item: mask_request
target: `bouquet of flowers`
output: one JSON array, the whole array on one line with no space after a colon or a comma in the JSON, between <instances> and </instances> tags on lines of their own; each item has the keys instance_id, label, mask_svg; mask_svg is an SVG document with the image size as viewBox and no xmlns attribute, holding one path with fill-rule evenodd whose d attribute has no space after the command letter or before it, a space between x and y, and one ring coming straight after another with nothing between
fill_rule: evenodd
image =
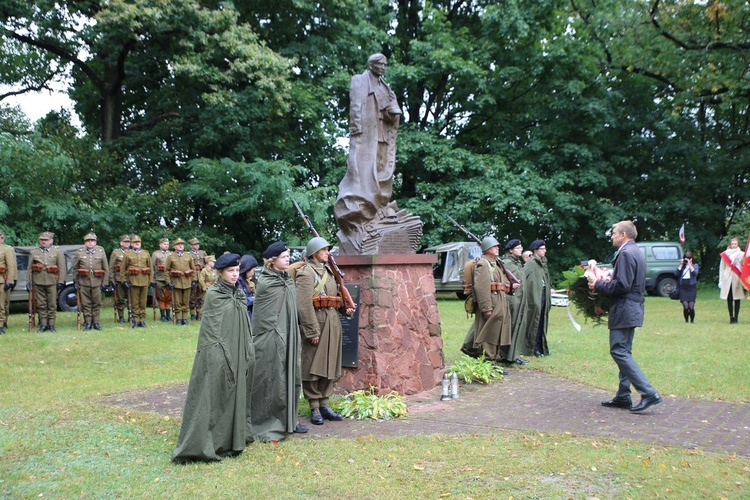
<instances>
[{"instance_id":1,"label":"bouquet of flowers","mask_svg":"<svg viewBox=\"0 0 750 500\"><path fill-rule=\"evenodd\" d=\"M612 277L612 270L608 268L604 268L598 267L596 260L590 260L585 268L582 266L577 266L571 271L564 271L563 274L566 280L561 285L568 290L568 299L584 314L586 321L591 320L597 325L603 323L609 309L611 299L607 296L599 294L589 289L588 282L588 276L593 276L598 280L610 281Z\"/></svg>"}]
</instances>

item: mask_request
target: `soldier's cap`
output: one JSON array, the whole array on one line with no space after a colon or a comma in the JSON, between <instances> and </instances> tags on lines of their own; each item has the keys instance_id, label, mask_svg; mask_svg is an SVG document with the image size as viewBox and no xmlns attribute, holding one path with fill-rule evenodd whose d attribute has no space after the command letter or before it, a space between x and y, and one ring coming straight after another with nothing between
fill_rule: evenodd
<instances>
[{"instance_id":1,"label":"soldier's cap","mask_svg":"<svg viewBox=\"0 0 750 500\"><path fill-rule=\"evenodd\" d=\"M123 235L119 237L120 242L130 242L130 236L128 235Z\"/></svg>"},{"instance_id":2,"label":"soldier's cap","mask_svg":"<svg viewBox=\"0 0 750 500\"><path fill-rule=\"evenodd\" d=\"M93 240L93 241L97 241L97 236L92 232L88 233L84 236L84 241Z\"/></svg>"},{"instance_id":3,"label":"soldier's cap","mask_svg":"<svg viewBox=\"0 0 750 500\"><path fill-rule=\"evenodd\" d=\"M51 232L46 231L39 234L39 240L49 240L54 239L54 234Z\"/></svg>"},{"instance_id":4,"label":"soldier's cap","mask_svg":"<svg viewBox=\"0 0 750 500\"><path fill-rule=\"evenodd\" d=\"M282 253L288 249L286 243L282 241L278 241L273 243L266 249L262 255L264 259L270 259L274 257L278 257Z\"/></svg>"},{"instance_id":5,"label":"soldier's cap","mask_svg":"<svg viewBox=\"0 0 750 500\"><path fill-rule=\"evenodd\" d=\"M161 238L159 241L160 244L169 243L169 239L167 238Z\"/></svg>"},{"instance_id":6,"label":"soldier's cap","mask_svg":"<svg viewBox=\"0 0 750 500\"><path fill-rule=\"evenodd\" d=\"M240 262L240 275L244 276L249 270L253 268L258 266L257 260L254 256L250 254L246 254L241 257Z\"/></svg>"},{"instance_id":7,"label":"soldier's cap","mask_svg":"<svg viewBox=\"0 0 750 500\"><path fill-rule=\"evenodd\" d=\"M198 239L194 237L195 238L193 238L189 240L189 244L194 245L194 244L198 244L200 243Z\"/></svg>"},{"instance_id":8,"label":"soldier's cap","mask_svg":"<svg viewBox=\"0 0 750 500\"><path fill-rule=\"evenodd\" d=\"M510 239L505 246L505 250L510 250L516 247L521 245L521 241L518 239Z\"/></svg>"},{"instance_id":9,"label":"soldier's cap","mask_svg":"<svg viewBox=\"0 0 750 500\"><path fill-rule=\"evenodd\" d=\"M140 237L141 236L135 235L130 238L131 243L141 242L142 241Z\"/></svg>"},{"instance_id":10,"label":"soldier's cap","mask_svg":"<svg viewBox=\"0 0 750 500\"><path fill-rule=\"evenodd\" d=\"M240 266L240 257L238 254L230 253L225 253L219 257L216 261L215 266L216 269L221 270L230 267Z\"/></svg>"},{"instance_id":11,"label":"soldier's cap","mask_svg":"<svg viewBox=\"0 0 750 500\"><path fill-rule=\"evenodd\" d=\"M176 238L178 239L174 240L173 245L183 244L184 245L186 241L181 238Z\"/></svg>"},{"instance_id":12,"label":"soldier's cap","mask_svg":"<svg viewBox=\"0 0 750 500\"><path fill-rule=\"evenodd\" d=\"M535 240L529 245L528 249L532 251L536 250L542 246L546 246L544 240L538 239L536 240Z\"/></svg>"},{"instance_id":13,"label":"soldier's cap","mask_svg":"<svg viewBox=\"0 0 750 500\"><path fill-rule=\"evenodd\" d=\"M211 255L207 255L209 256L206 256L205 260L207 263L210 262L216 262L216 260L215 256Z\"/></svg>"}]
</instances>

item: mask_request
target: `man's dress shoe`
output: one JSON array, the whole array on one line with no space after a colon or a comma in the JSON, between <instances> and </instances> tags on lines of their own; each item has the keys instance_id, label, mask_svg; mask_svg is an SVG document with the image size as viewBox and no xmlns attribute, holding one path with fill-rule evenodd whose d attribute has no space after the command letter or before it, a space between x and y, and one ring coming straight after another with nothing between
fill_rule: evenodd
<instances>
[{"instance_id":1,"label":"man's dress shoe","mask_svg":"<svg viewBox=\"0 0 750 500\"><path fill-rule=\"evenodd\" d=\"M630 398L624 399L626 398L613 398L612 400L606 401L601 402L601 405L605 407L616 408L631 409L632 405L632 401Z\"/></svg>"},{"instance_id":2,"label":"man's dress shoe","mask_svg":"<svg viewBox=\"0 0 750 500\"><path fill-rule=\"evenodd\" d=\"M303 424L299 423L298 423L293 431L295 433L307 433L309 430L309 428Z\"/></svg>"},{"instance_id":3,"label":"man's dress shoe","mask_svg":"<svg viewBox=\"0 0 750 500\"><path fill-rule=\"evenodd\" d=\"M313 425L322 425L324 424L324 420L322 415L320 409L316 408L311 410L310 421Z\"/></svg>"},{"instance_id":4,"label":"man's dress shoe","mask_svg":"<svg viewBox=\"0 0 750 500\"><path fill-rule=\"evenodd\" d=\"M651 406L662 402L662 398L657 391L653 395L649 396L643 396L639 404L629 409L632 412L640 412L645 410Z\"/></svg>"},{"instance_id":5,"label":"man's dress shoe","mask_svg":"<svg viewBox=\"0 0 750 500\"><path fill-rule=\"evenodd\" d=\"M319 410L322 418L333 421L340 421L344 418L342 415L333 411L330 407L326 406L321 406Z\"/></svg>"}]
</instances>

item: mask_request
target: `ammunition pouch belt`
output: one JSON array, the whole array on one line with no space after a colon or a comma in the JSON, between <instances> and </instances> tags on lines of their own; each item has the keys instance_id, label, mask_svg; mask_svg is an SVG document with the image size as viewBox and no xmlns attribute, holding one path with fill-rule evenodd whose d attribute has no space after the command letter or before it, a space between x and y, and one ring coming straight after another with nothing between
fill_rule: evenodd
<instances>
[{"instance_id":1,"label":"ammunition pouch belt","mask_svg":"<svg viewBox=\"0 0 750 500\"><path fill-rule=\"evenodd\" d=\"M44 271L45 267L43 265L39 264L33 264L32 266L32 270L35 272L40 272Z\"/></svg>"},{"instance_id":2,"label":"ammunition pouch belt","mask_svg":"<svg viewBox=\"0 0 750 500\"><path fill-rule=\"evenodd\" d=\"M491 291L494 292L503 292L508 293L510 290L510 286L504 283L498 283L495 282L491 283Z\"/></svg>"},{"instance_id":3,"label":"ammunition pouch belt","mask_svg":"<svg viewBox=\"0 0 750 500\"><path fill-rule=\"evenodd\" d=\"M121 263L117 263L114 268L116 272L119 272L121 269Z\"/></svg>"},{"instance_id":4,"label":"ammunition pouch belt","mask_svg":"<svg viewBox=\"0 0 750 500\"><path fill-rule=\"evenodd\" d=\"M194 272L194 270L193 269L189 269L185 271L184 270L184 275L187 276L191 276Z\"/></svg>"},{"instance_id":5,"label":"ammunition pouch belt","mask_svg":"<svg viewBox=\"0 0 750 500\"><path fill-rule=\"evenodd\" d=\"M149 267L143 267L145 268L140 268L140 274L147 275L151 274L151 268Z\"/></svg>"},{"instance_id":6,"label":"ammunition pouch belt","mask_svg":"<svg viewBox=\"0 0 750 500\"><path fill-rule=\"evenodd\" d=\"M337 296L317 295L312 298L313 306L316 309L320 309L333 308L337 309L342 306L343 300L341 297Z\"/></svg>"},{"instance_id":7,"label":"ammunition pouch belt","mask_svg":"<svg viewBox=\"0 0 750 500\"><path fill-rule=\"evenodd\" d=\"M78 269L78 275L82 277L88 276L103 277L106 271L102 270L96 270Z\"/></svg>"},{"instance_id":8,"label":"ammunition pouch belt","mask_svg":"<svg viewBox=\"0 0 750 500\"><path fill-rule=\"evenodd\" d=\"M128 266L127 271L129 275L136 275L141 274L140 269L141 268L133 267L129 267Z\"/></svg>"},{"instance_id":9,"label":"ammunition pouch belt","mask_svg":"<svg viewBox=\"0 0 750 500\"><path fill-rule=\"evenodd\" d=\"M164 271L165 269L165 265L157 265L156 267L157 271Z\"/></svg>"},{"instance_id":10,"label":"ammunition pouch belt","mask_svg":"<svg viewBox=\"0 0 750 500\"><path fill-rule=\"evenodd\" d=\"M104 276L105 275L105 271L103 270L94 270L93 273L95 277L99 277L100 278Z\"/></svg>"},{"instance_id":11,"label":"ammunition pouch belt","mask_svg":"<svg viewBox=\"0 0 750 500\"><path fill-rule=\"evenodd\" d=\"M0 266L0 274L5 274L7 272L7 268L4 266Z\"/></svg>"},{"instance_id":12,"label":"ammunition pouch belt","mask_svg":"<svg viewBox=\"0 0 750 500\"><path fill-rule=\"evenodd\" d=\"M183 271L177 270L171 270L170 273L170 275L174 277L178 277L185 276L187 273Z\"/></svg>"}]
</instances>

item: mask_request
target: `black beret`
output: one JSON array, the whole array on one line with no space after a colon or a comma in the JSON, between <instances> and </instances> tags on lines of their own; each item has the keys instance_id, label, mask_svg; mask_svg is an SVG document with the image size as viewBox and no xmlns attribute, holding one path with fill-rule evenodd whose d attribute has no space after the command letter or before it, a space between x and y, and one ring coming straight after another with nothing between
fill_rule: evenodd
<instances>
[{"instance_id":1,"label":"black beret","mask_svg":"<svg viewBox=\"0 0 750 500\"><path fill-rule=\"evenodd\" d=\"M509 250L514 248L517 246L521 245L521 241L518 239L510 239L505 246L505 250Z\"/></svg>"},{"instance_id":2,"label":"black beret","mask_svg":"<svg viewBox=\"0 0 750 500\"><path fill-rule=\"evenodd\" d=\"M219 270L240 265L240 257L238 254L230 253L225 253L218 258L215 263L214 267Z\"/></svg>"},{"instance_id":3,"label":"black beret","mask_svg":"<svg viewBox=\"0 0 750 500\"><path fill-rule=\"evenodd\" d=\"M532 251L536 250L542 246L546 246L544 240L538 239L532 242L528 248L528 249Z\"/></svg>"},{"instance_id":4,"label":"black beret","mask_svg":"<svg viewBox=\"0 0 750 500\"><path fill-rule=\"evenodd\" d=\"M253 268L259 265L258 264L257 260L254 256L250 254L246 254L241 257L239 263L240 261L240 274L243 275Z\"/></svg>"},{"instance_id":5,"label":"black beret","mask_svg":"<svg viewBox=\"0 0 750 500\"><path fill-rule=\"evenodd\" d=\"M271 259L269 258L278 257L282 253L287 250L287 246L285 242L281 241L278 241L273 243L266 249L262 255L264 259Z\"/></svg>"}]
</instances>

